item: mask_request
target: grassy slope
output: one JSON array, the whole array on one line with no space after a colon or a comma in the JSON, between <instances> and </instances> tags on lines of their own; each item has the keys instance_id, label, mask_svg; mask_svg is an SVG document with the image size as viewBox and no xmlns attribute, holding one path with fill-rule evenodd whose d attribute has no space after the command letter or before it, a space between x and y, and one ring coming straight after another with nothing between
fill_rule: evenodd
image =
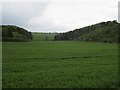
<instances>
[{"instance_id":1,"label":"grassy slope","mask_svg":"<svg viewBox=\"0 0 120 90\"><path fill-rule=\"evenodd\" d=\"M99 43L78 42L74 41L42 41L40 42L34 41L32 42L3 42L3 88L17 88L15 87L24 88L31 88L29 87L35 88L33 87L40 88L47 88L45 87L54 88L58 88L56 87L63 88L69 87L74 88L88 88L93 87L91 88L98 87L103 88L116 87L118 78L117 77L118 72L117 68L118 63L117 52L117 44Z\"/></svg>"},{"instance_id":2,"label":"grassy slope","mask_svg":"<svg viewBox=\"0 0 120 90\"><path fill-rule=\"evenodd\" d=\"M44 38L48 37L48 41L49 39L50 41L54 39L54 36L57 34L51 33L32 33L33 37L33 40L36 41L42 41L47 40Z\"/></svg>"}]
</instances>

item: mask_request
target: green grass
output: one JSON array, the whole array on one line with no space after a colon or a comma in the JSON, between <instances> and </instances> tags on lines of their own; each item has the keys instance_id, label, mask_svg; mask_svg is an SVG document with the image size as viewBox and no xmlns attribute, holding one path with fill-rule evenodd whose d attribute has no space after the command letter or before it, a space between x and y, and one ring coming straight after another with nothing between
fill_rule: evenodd
<instances>
[{"instance_id":1,"label":"green grass","mask_svg":"<svg viewBox=\"0 0 120 90\"><path fill-rule=\"evenodd\" d=\"M46 41L46 36L48 41L54 40L54 36L57 34L54 33L32 33L33 37L33 40L36 41Z\"/></svg>"},{"instance_id":2,"label":"green grass","mask_svg":"<svg viewBox=\"0 0 120 90\"><path fill-rule=\"evenodd\" d=\"M3 78L2 82L3 84L3 88L116 88L118 83L117 81L118 79L117 74L118 76L118 54L117 50L118 50L117 44L99 43L82 42L72 41L34 41L30 42L3 42L3 62L2 60L3 67Z\"/></svg>"},{"instance_id":3,"label":"green grass","mask_svg":"<svg viewBox=\"0 0 120 90\"><path fill-rule=\"evenodd\" d=\"M0 40L0 89L2 89L2 42Z\"/></svg>"}]
</instances>

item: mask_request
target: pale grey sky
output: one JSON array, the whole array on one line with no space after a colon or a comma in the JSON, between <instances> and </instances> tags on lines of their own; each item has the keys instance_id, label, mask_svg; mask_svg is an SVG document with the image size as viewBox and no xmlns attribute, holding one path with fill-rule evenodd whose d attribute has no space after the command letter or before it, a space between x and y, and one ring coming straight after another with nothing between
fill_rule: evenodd
<instances>
[{"instance_id":1,"label":"pale grey sky","mask_svg":"<svg viewBox=\"0 0 120 90\"><path fill-rule=\"evenodd\" d=\"M120 24L120 2L119 0L118 7L118 21Z\"/></svg>"},{"instance_id":2,"label":"pale grey sky","mask_svg":"<svg viewBox=\"0 0 120 90\"><path fill-rule=\"evenodd\" d=\"M34 32L54 32L52 31L60 32L64 32L72 30L97 23L104 21L108 21L117 20L118 18L118 1L120 0L3 0L1 1L2 7L2 24L10 24L20 26L27 29L28 30Z\"/></svg>"}]
</instances>

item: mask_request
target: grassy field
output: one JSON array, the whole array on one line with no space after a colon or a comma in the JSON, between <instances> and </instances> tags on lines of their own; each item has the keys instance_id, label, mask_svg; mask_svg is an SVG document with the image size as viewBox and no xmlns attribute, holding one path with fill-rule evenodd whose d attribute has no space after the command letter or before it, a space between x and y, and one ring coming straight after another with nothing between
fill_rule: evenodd
<instances>
[{"instance_id":1,"label":"grassy field","mask_svg":"<svg viewBox=\"0 0 120 90\"><path fill-rule=\"evenodd\" d=\"M54 33L32 33L33 36L33 40L36 41L50 41L54 40L54 36L57 34Z\"/></svg>"},{"instance_id":2,"label":"grassy field","mask_svg":"<svg viewBox=\"0 0 120 90\"><path fill-rule=\"evenodd\" d=\"M2 42L0 42L0 89L2 89Z\"/></svg>"},{"instance_id":3,"label":"grassy field","mask_svg":"<svg viewBox=\"0 0 120 90\"><path fill-rule=\"evenodd\" d=\"M33 41L29 42L3 42L3 59L2 63L3 67L3 78L2 82L3 84L3 88L113 88L117 87L118 82L117 84L118 76L117 78L118 72L118 54L117 50L118 50L117 44L101 43L80 42L74 41Z\"/></svg>"}]
</instances>

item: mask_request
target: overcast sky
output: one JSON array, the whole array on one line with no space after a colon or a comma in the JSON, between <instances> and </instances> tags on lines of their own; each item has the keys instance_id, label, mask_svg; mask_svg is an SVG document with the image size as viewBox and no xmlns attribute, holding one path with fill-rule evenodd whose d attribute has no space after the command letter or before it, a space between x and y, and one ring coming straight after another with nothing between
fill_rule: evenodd
<instances>
[{"instance_id":1,"label":"overcast sky","mask_svg":"<svg viewBox=\"0 0 120 90\"><path fill-rule=\"evenodd\" d=\"M0 16L2 15L2 24L6 24L15 25L22 27L30 31L35 32L54 32L52 31L60 32L64 32L72 30L86 26L94 24L105 21L110 21L119 19L118 18L118 1L120 0L3 0L2 2L1 0L2 8L2 13ZM0 11L1 13L1 8Z\"/></svg>"}]
</instances>

